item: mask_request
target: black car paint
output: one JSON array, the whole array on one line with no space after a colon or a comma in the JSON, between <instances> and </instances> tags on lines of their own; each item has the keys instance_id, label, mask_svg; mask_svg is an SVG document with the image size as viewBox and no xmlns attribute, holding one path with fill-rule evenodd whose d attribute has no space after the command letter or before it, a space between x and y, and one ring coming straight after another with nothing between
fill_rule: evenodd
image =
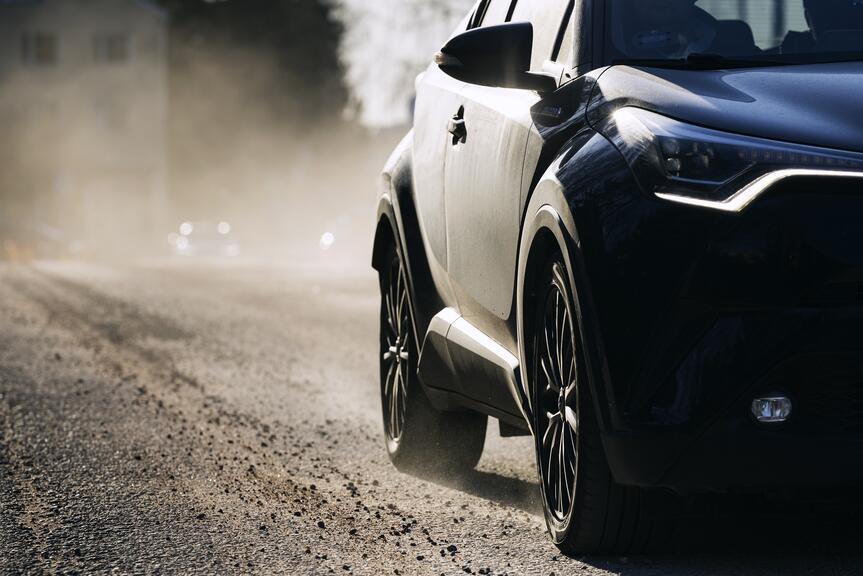
<instances>
[{"instance_id":1,"label":"black car paint","mask_svg":"<svg viewBox=\"0 0 863 576\"><path fill-rule=\"evenodd\" d=\"M863 251L863 228L858 224L863 202L855 183L808 178L785 182L740 214L729 214L669 203L644 193L617 148L599 131L602 120L624 106L642 107L692 124L795 143L861 151L861 63L843 63L731 71L684 71L621 66L599 67L544 98L535 97L529 117L521 113L506 130L526 130L524 165L470 164L465 168L474 182L507 181L515 186L498 195L488 190L459 189L458 227L449 227L446 187L453 175L420 173L407 145L394 156L386 171L388 187L379 207L379 230L392 225L396 242L409 263L411 293L421 342L436 312L450 306L525 363L524 335L532 273L547 249L561 249L574 286L593 393L609 464L618 483L689 490L758 489L786 484L855 483L862 479L860 432L852 413L845 428L831 420L830 401L806 406L784 427L765 429L750 420L747 403L754 393L782 390L800 399L816 393L811 388L844 386L852 408L833 405L832 411L851 410L863 401L856 383L863 379ZM428 370L422 383L439 408L477 409L524 428L530 422L524 373L515 394L491 372L476 371L466 383L451 369ZM471 144L473 114L469 95L481 89L461 84L456 100L418 106L417 125L445 127L446 116L464 106ZM453 244L468 251L457 256L462 276L449 274ZM437 199L413 187L420 181L440 186ZM433 82L449 82L433 65L425 75ZM447 158L454 153L449 146L434 152Z\"/></svg>"},{"instance_id":2,"label":"black car paint","mask_svg":"<svg viewBox=\"0 0 863 576\"><path fill-rule=\"evenodd\" d=\"M860 135L860 125L863 114L863 61L725 70L709 70L701 71L614 66L600 79L592 113L600 118L623 106L633 106L650 110L697 125L784 142L863 152L863 139Z\"/></svg>"}]
</instances>

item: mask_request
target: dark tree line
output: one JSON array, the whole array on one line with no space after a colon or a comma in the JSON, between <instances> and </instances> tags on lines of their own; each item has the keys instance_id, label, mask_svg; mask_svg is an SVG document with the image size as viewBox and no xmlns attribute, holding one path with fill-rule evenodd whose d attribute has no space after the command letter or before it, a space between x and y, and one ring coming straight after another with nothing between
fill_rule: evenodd
<instances>
[{"instance_id":1,"label":"dark tree line","mask_svg":"<svg viewBox=\"0 0 863 576\"><path fill-rule=\"evenodd\" d=\"M171 82L177 89L173 95L193 98L197 88L202 98L208 88L224 90L220 82L242 93L239 97L248 106L263 107L278 115L298 121L314 121L340 114L346 101L338 57L340 29L325 1L317 0L160 0L171 16ZM205 75L195 73L198 66L206 66Z\"/></svg>"},{"instance_id":2,"label":"dark tree line","mask_svg":"<svg viewBox=\"0 0 863 576\"><path fill-rule=\"evenodd\" d=\"M179 214L194 214L196 218L237 217L242 213L260 219L265 212L260 206L276 206L285 196L298 195L307 187L301 176L308 170L310 151L322 147L314 138L333 132L334 125L342 123L347 100L339 58L341 29L325 0L159 0L170 14L170 121L168 150L172 201Z\"/></svg>"}]
</instances>

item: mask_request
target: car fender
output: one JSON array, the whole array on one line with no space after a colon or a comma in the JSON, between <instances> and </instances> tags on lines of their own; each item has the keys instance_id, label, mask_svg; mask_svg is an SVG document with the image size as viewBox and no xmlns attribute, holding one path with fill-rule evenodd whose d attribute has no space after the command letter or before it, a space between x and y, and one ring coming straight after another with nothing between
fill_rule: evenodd
<instances>
[{"instance_id":1,"label":"car fender","mask_svg":"<svg viewBox=\"0 0 863 576\"><path fill-rule=\"evenodd\" d=\"M411 262L411 254L407 247L404 219L401 210L402 200L411 194L412 185L411 154L413 131L409 131L390 155L382 172L376 218L376 230L373 244L372 267L380 273L385 264L383 261L389 244L393 243L395 249L404 265L408 289L409 305L415 318L415 294ZM418 332L415 336L417 342L422 342Z\"/></svg>"},{"instance_id":2,"label":"car fender","mask_svg":"<svg viewBox=\"0 0 863 576\"><path fill-rule=\"evenodd\" d=\"M611 397L608 393L608 372L598 320L594 311L581 240L563 185L556 175L565 159L573 157L567 151L560 154L541 177L528 203L520 243L517 276L517 335L522 387L520 401L525 417L532 429L533 419L529 388L530 384L526 329L533 313L525 287L529 285L530 275L537 272L536 267L543 265L551 250L559 250L566 266L578 319L578 327L585 350L586 371L601 431L605 429L605 424L612 414ZM542 246L551 242L551 246Z\"/></svg>"},{"instance_id":3,"label":"car fender","mask_svg":"<svg viewBox=\"0 0 863 576\"><path fill-rule=\"evenodd\" d=\"M419 348L423 346L425 335L432 318L443 306L437 294L430 270L421 228L415 206L412 163L413 132L411 131L402 140L391 155L383 170L376 219L376 228L372 258L372 267L379 271L384 267L383 259L390 242L394 242L397 252L404 263L410 307L415 321L415 335Z\"/></svg>"}]
</instances>

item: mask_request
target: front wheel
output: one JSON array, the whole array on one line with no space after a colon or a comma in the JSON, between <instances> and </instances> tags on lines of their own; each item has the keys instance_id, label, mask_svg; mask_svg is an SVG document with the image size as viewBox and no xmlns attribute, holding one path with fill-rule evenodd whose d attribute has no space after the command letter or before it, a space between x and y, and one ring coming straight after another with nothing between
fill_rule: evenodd
<instances>
[{"instance_id":1,"label":"front wheel","mask_svg":"<svg viewBox=\"0 0 863 576\"><path fill-rule=\"evenodd\" d=\"M536 294L536 312L532 327L531 376L536 457L546 524L555 543L565 554L622 554L635 553L662 546L670 535L670 525L663 495L616 484L612 477L602 445L587 376L585 357L574 300L564 262L558 254L546 267Z\"/></svg>"},{"instance_id":2,"label":"front wheel","mask_svg":"<svg viewBox=\"0 0 863 576\"><path fill-rule=\"evenodd\" d=\"M411 308L404 266L397 252L393 250L380 277L381 298L380 321L380 387L385 440L390 460L401 470L419 473L450 474L468 471L476 466L483 451L488 417L472 412L445 412L437 410L432 406L418 381L417 368L419 350L413 313Z\"/></svg>"}]
</instances>

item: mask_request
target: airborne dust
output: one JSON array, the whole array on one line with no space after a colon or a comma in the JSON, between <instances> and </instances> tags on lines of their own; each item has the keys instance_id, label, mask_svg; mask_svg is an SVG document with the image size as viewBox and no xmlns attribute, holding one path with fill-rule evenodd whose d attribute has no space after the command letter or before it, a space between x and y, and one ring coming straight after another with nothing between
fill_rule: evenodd
<instances>
[{"instance_id":1,"label":"airborne dust","mask_svg":"<svg viewBox=\"0 0 863 576\"><path fill-rule=\"evenodd\" d=\"M368 266L379 172L391 150L409 127L413 80L470 2L321 0L191 1L90 0L86 1L0 2L0 112L6 136L0 144L0 242L6 259L80 258L131 261L150 258L227 255L224 249L184 253L177 244L183 222L209 233L189 236L187 244L230 242L242 259L293 264ZM220 238L211 230L227 222L231 238Z\"/></svg>"}]
</instances>

